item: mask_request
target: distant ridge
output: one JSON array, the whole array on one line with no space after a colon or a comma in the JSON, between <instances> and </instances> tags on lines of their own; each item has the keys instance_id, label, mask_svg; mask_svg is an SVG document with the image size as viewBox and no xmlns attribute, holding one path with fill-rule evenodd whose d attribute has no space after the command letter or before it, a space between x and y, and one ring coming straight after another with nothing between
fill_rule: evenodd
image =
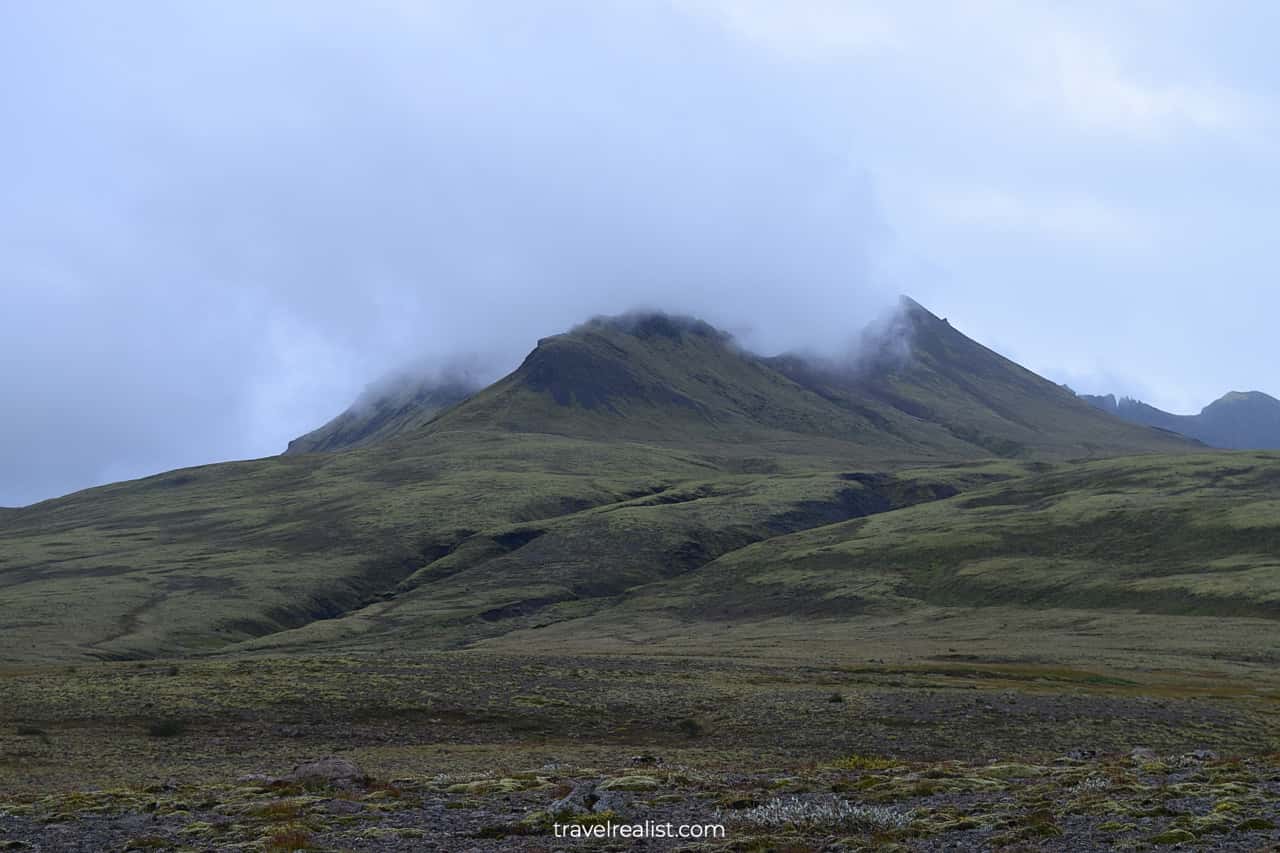
<instances>
[{"instance_id":1,"label":"distant ridge","mask_svg":"<svg viewBox=\"0 0 1280 853\"><path fill-rule=\"evenodd\" d=\"M1175 415L1128 397L1117 398L1113 395L1080 395L1082 399L1100 409L1130 422L1165 429L1199 440L1210 446L1225 449L1255 450L1280 449L1280 400L1258 391L1230 392L1207 406L1198 415Z\"/></svg>"}]
</instances>

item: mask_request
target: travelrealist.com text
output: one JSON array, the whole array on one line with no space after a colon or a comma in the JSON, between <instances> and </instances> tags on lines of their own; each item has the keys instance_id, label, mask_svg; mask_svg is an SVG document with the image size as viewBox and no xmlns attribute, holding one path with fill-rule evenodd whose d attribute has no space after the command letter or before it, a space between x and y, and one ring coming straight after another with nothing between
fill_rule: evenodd
<instances>
[{"instance_id":1,"label":"travelrealist.com text","mask_svg":"<svg viewBox=\"0 0 1280 853\"><path fill-rule=\"evenodd\" d=\"M621 838L632 839L664 838L685 839L723 839L725 835L725 827L719 824L676 824L668 822L645 821L641 823L614 823L610 822L590 825L555 823L553 832L557 838L607 839Z\"/></svg>"}]
</instances>

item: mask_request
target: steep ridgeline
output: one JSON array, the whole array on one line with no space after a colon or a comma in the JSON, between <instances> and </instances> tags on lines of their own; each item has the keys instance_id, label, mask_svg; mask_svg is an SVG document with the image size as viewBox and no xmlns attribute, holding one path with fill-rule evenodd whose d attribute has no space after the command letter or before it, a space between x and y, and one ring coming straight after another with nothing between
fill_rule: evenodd
<instances>
[{"instance_id":1,"label":"steep ridgeline","mask_svg":"<svg viewBox=\"0 0 1280 853\"><path fill-rule=\"evenodd\" d=\"M1081 395L1081 399L1102 410L1130 422L1172 431L1193 438L1213 447L1228 449L1280 449L1280 400L1258 391L1246 392L1230 392L1214 402L1195 415L1175 415L1128 397Z\"/></svg>"},{"instance_id":2,"label":"steep ridgeline","mask_svg":"<svg viewBox=\"0 0 1280 853\"><path fill-rule=\"evenodd\" d=\"M394 377L370 388L349 408L319 428L289 442L286 454L344 450L378 442L420 428L442 411L465 399L477 390L476 386L460 379L441 380L428 378Z\"/></svg>"},{"instance_id":3,"label":"steep ridgeline","mask_svg":"<svg viewBox=\"0 0 1280 853\"><path fill-rule=\"evenodd\" d=\"M907 438L945 436L987 454L1012 458L1081 458L1158 450L1177 452L1192 449L1187 440L1151 429L1133 430L1117 419L1101 416L1068 391L970 339L910 299L903 299L900 313L890 325L866 341L858 359L843 365L791 357L770 360L779 371L840 407L865 414L883 430Z\"/></svg>"}]
</instances>

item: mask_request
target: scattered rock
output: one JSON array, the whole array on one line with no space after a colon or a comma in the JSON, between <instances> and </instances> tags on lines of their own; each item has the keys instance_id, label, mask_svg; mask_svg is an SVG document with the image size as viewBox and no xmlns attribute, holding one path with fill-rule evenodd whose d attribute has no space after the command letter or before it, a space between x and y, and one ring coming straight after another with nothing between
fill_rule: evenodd
<instances>
[{"instance_id":1,"label":"scattered rock","mask_svg":"<svg viewBox=\"0 0 1280 853\"><path fill-rule=\"evenodd\" d=\"M272 777L266 774L258 773L250 773L237 778L237 783L247 785L255 785L267 787L281 780L277 777Z\"/></svg>"},{"instance_id":2,"label":"scattered rock","mask_svg":"<svg viewBox=\"0 0 1280 853\"><path fill-rule=\"evenodd\" d=\"M731 792L721 797L718 801L718 805L722 808L733 810L738 810L755 807L761 804L760 800L753 792Z\"/></svg>"},{"instance_id":3,"label":"scattered rock","mask_svg":"<svg viewBox=\"0 0 1280 853\"><path fill-rule=\"evenodd\" d=\"M317 760L298 765L283 780L300 784L315 784L345 787L361 784L368 778L359 766L347 759L335 756L328 756Z\"/></svg>"},{"instance_id":4,"label":"scattered rock","mask_svg":"<svg viewBox=\"0 0 1280 853\"><path fill-rule=\"evenodd\" d=\"M607 812L615 814L621 813L625 804L626 797L617 790L597 790L595 802L591 806L591 811L598 814Z\"/></svg>"},{"instance_id":5,"label":"scattered rock","mask_svg":"<svg viewBox=\"0 0 1280 853\"><path fill-rule=\"evenodd\" d=\"M1100 751L1092 748L1075 748L1066 752L1062 757L1070 762L1083 762L1095 759L1100 755Z\"/></svg>"},{"instance_id":6,"label":"scattered rock","mask_svg":"<svg viewBox=\"0 0 1280 853\"><path fill-rule=\"evenodd\" d=\"M576 784L568 795L552 803L547 810L553 815L573 815L590 813L594 803L598 798L595 792L595 782L585 781Z\"/></svg>"},{"instance_id":7,"label":"scattered rock","mask_svg":"<svg viewBox=\"0 0 1280 853\"><path fill-rule=\"evenodd\" d=\"M545 779L539 777L535 779L521 779L509 778L476 780L472 782L452 784L445 789L445 793L479 795L487 795L505 793L512 793L547 784Z\"/></svg>"},{"instance_id":8,"label":"scattered rock","mask_svg":"<svg viewBox=\"0 0 1280 853\"><path fill-rule=\"evenodd\" d=\"M359 813L365 810L364 804L351 800L339 799L332 799L325 803L324 808L328 813L338 815L347 815Z\"/></svg>"},{"instance_id":9,"label":"scattered rock","mask_svg":"<svg viewBox=\"0 0 1280 853\"><path fill-rule=\"evenodd\" d=\"M579 816L607 813L620 813L627 799L619 791L636 789L607 788L605 783L598 784L592 781L584 781L575 784L569 794L551 803L547 812L556 817ZM648 777L621 777L616 780L607 780L616 783L624 779L633 780Z\"/></svg>"},{"instance_id":10,"label":"scattered rock","mask_svg":"<svg viewBox=\"0 0 1280 853\"><path fill-rule=\"evenodd\" d=\"M329 756L313 761L299 764L288 774L278 777L260 773L251 773L238 778L237 783L265 787L283 784L317 785L335 787L351 787L364 784L369 778L359 766L347 759L334 756Z\"/></svg>"}]
</instances>

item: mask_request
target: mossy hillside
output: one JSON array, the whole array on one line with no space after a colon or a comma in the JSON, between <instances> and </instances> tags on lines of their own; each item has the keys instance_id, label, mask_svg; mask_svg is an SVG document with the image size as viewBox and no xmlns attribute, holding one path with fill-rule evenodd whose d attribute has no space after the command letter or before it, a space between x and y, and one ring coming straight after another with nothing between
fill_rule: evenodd
<instances>
[{"instance_id":1,"label":"mossy hillside","mask_svg":"<svg viewBox=\"0 0 1280 853\"><path fill-rule=\"evenodd\" d=\"M772 592L804 590L804 597L852 614L871 608L905 609L924 604L946 607L1021 606L1083 610L1125 609L1151 613L1237 615L1276 618L1280 611L1280 517L1271 513L1280 476L1280 457L1269 452L1095 461L976 490L952 498L772 539L725 555L678 585L652 592L651 606L667 595L675 606L692 610L712 604L726 612L758 612Z\"/></svg>"},{"instance_id":2,"label":"mossy hillside","mask_svg":"<svg viewBox=\"0 0 1280 853\"><path fill-rule=\"evenodd\" d=\"M487 441L472 435L466 460L432 459L439 470L429 481L370 486L363 512L326 517L329 530L288 524L268 499L234 508L216 506L218 493L235 466L214 466L124 487L129 524L106 516L90 527L55 522L73 509L56 502L23 512L40 519L21 546L66 554L91 538L102 543L97 554L9 574L8 612L30 637L27 647L8 646L16 656L153 653L218 648L269 634L268 645L300 648L365 633L438 647L594 614L602 604L624 621L635 597L693 617L700 613L731 619L780 615L821 617L920 606L1021 606L1269 616L1275 598L1274 455L1241 454L1103 461L1045 471L1006 462L909 469L894 477L856 472L706 476L705 461L628 445L584 446L582 441L546 436ZM346 457L335 453L308 476L301 499L323 507L325 490L350 487L330 467ZM204 516L188 538L173 535L169 494L189 489L187 501ZM611 479L571 471L594 466L603 456L633 479ZM526 455L533 444L555 460L556 473L536 470ZM411 508L425 517L417 543L402 536ZM676 478L658 478L653 463L665 458ZM258 544L224 552L210 540ZM295 459L271 460L290 476ZM471 521L496 517L506 522L486 528ZM25 555L17 548L4 554L11 565ZM374 563L369 552L395 555Z\"/></svg>"},{"instance_id":3,"label":"mossy hillside","mask_svg":"<svg viewBox=\"0 0 1280 853\"><path fill-rule=\"evenodd\" d=\"M0 653L9 658L123 657L207 651L339 616L422 590L447 622L470 618L482 634L496 627L476 616L524 600L594 598L690 569L730 549L773 535L947 494L967 484L1013 475L1022 469L1002 463L916 471L903 477L842 471L803 473L833 459L771 456L773 474L740 474L738 461L645 445L538 435L450 432L343 453L312 454L196 468L85 492L17 511L4 529L5 549L0 555L0 618L9 629ZM464 638L467 631L434 638L422 625L429 648Z\"/></svg>"},{"instance_id":4,"label":"mossy hillside","mask_svg":"<svg viewBox=\"0 0 1280 853\"><path fill-rule=\"evenodd\" d=\"M244 645L242 649L348 648L353 641L366 649L380 642L429 647L455 645L530 627L534 628L609 610L628 590L688 575L718 556L756 541L841 519L877 513L955 493L958 484L1009 475L1004 467L922 471L898 476L847 473L760 477L738 476L691 483L651 495L589 509L547 521L482 532L404 580L393 599L375 602L340 619L321 621Z\"/></svg>"},{"instance_id":5,"label":"mossy hillside","mask_svg":"<svg viewBox=\"0 0 1280 853\"><path fill-rule=\"evenodd\" d=\"M625 444L597 445L555 437L470 434L398 447L207 466L96 489L16 511L5 519L0 557L0 621L5 627L4 657L112 656L206 649L344 611L387 589L482 527L524 522L662 490L678 479L707 474L707 466L684 454Z\"/></svg>"},{"instance_id":6,"label":"mossy hillside","mask_svg":"<svg viewBox=\"0 0 1280 853\"><path fill-rule=\"evenodd\" d=\"M756 541L929 499L982 483L1002 467L1022 474L1068 456L1186 447L1164 435L1114 421L976 344L917 307L910 308L909 357L833 393L787 375L703 324L658 317L598 321L542 342L516 372L434 417L410 419L375 443L352 450L199 467L87 491L0 515L0 659L132 657L211 652L257 641L292 644L291 628L328 643L353 633L405 634L429 648L453 647L538 620L576 618L636 586L673 579ZM926 412L897 392L886 395L878 382L906 384L936 401ZM1018 452L1010 455L983 436L1006 436L1011 417L1019 423ZM893 496L898 482L943 477L904 501ZM921 466L935 469L886 480L883 475ZM627 505L656 494L659 506ZM1037 445L1024 432L1047 437Z\"/></svg>"}]
</instances>

